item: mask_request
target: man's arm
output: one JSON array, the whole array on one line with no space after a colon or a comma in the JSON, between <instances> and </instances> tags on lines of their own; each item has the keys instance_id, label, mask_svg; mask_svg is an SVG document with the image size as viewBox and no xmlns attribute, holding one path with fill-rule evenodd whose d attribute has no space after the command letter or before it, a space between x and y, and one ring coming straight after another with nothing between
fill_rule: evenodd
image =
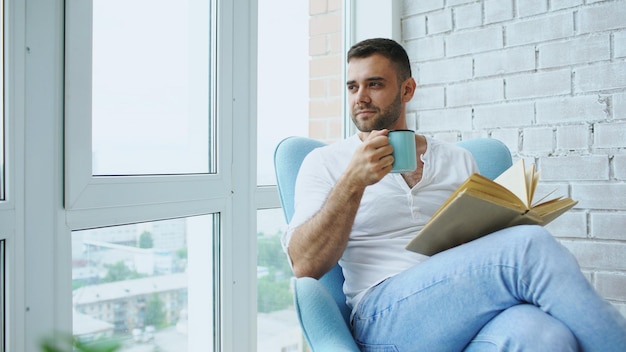
<instances>
[{"instance_id":1,"label":"man's arm","mask_svg":"<svg viewBox=\"0 0 626 352\"><path fill-rule=\"evenodd\" d=\"M354 220L366 187L379 181L390 172L393 160L391 156L392 148L388 143L387 130L372 132L364 138L363 142L356 151L346 170L330 193L321 209L310 219L295 229L290 240L288 250L296 277L306 276L320 278L337 263L346 247Z\"/></svg>"}]
</instances>

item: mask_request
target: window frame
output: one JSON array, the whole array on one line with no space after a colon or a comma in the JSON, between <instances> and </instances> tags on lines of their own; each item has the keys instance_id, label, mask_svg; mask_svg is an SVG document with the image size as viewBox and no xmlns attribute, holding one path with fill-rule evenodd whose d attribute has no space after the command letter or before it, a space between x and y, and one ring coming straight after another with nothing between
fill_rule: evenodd
<instances>
[{"instance_id":1,"label":"window frame","mask_svg":"<svg viewBox=\"0 0 626 352\"><path fill-rule=\"evenodd\" d=\"M256 17L256 7L235 2L215 1L212 6L214 25L217 35L212 52L215 64L211 71L215 73L215 103L209 110L215 115L217 130L217 174L190 175L105 177L91 175L91 120L80 118L90 111L89 97L80 94L90 93L89 80L83 80L83 86L69 86L72 97L84 103L73 105L66 103L66 172L65 204L67 224L71 230L91 227L117 224L220 212L222 233L220 240L221 275L220 292L215 297L222 297L216 310L222 323L215 327L221 336L221 350L249 350L255 340L256 328L249 318L255 304L246 305L238 302L250 300L245 294L251 291L252 274L256 272L248 260L240 260L242 248L251 255L253 249L234 245L238 242L248 240L245 235L256 225L249 199L252 178L249 171L254 169L255 156L251 152L257 139L243 137L256 135L256 125L246 121L248 116L254 116L253 90L237 90L233 87L245 87L255 79L255 57L249 54L255 47L256 41L253 35L257 22L238 20ZM91 3L78 0L66 1L67 17L66 67L73 68L67 75L66 82L77 85L76 77L90 77L90 67L85 67L86 48L90 48L91 37L86 35L90 23ZM234 325L246 329L249 339L234 339ZM73 62L73 57L83 58L83 63ZM238 210L237 217L232 209ZM240 22L235 27L232 22ZM239 216L244 215L244 222ZM163 189L169 190L165 195Z\"/></svg>"},{"instance_id":2,"label":"window frame","mask_svg":"<svg viewBox=\"0 0 626 352\"><path fill-rule=\"evenodd\" d=\"M21 292L17 292L17 288L24 284L25 280L20 273L24 272L24 262L18 259L19 249L23 248L23 237L15 235L23 228L23 212L20 208L24 185L24 169L23 150L24 140L24 121L20 118L24 113L24 102L25 52L16 48L25 48L24 32L17 29L24 25L24 5L19 1L3 0L4 32L3 42L4 48L4 86L2 99L4 99L4 200L0 201L0 240L4 241L4 268L5 272L4 283L4 321L2 325L5 351L20 350L19 339L24 336L21 327L24 321L23 314L18 314L19 310L18 306L23 306L23 296Z\"/></svg>"},{"instance_id":3,"label":"window frame","mask_svg":"<svg viewBox=\"0 0 626 352\"><path fill-rule=\"evenodd\" d=\"M219 60L215 41L217 35L213 36L212 40L210 73L218 79L211 82L210 113L218 129L209 136L212 146L221 145L217 149L218 171L214 174L208 174L112 176L92 176L92 123L90 118L92 109L91 104L92 12L92 1L70 0L66 1L65 82L66 99L65 106L65 207L70 213L76 210L83 211L93 209L99 213L102 208L142 206L146 204L156 204L170 202L186 202L189 198L200 202L228 197L231 188L231 169L227 167L227 161L232 159L232 119L219 117L229 113L221 107L229 104L224 94L219 94L218 82L224 82L217 67ZM218 33L216 7L212 0L211 30ZM219 135L219 142L215 142Z\"/></svg>"},{"instance_id":4,"label":"window frame","mask_svg":"<svg viewBox=\"0 0 626 352\"><path fill-rule=\"evenodd\" d=\"M255 232L254 194L256 162L255 92L256 88L256 0L214 1L219 39L216 44L217 62L217 124L220 149L218 174L120 178L94 178L83 171L92 167L83 156L72 154L72 150L91 143L80 138L91 135L90 126L71 114L71 104L66 104L64 92L74 89L76 74L64 69L74 63L66 50L73 45L69 37L76 27L75 12L81 13L81 0L51 0L27 6L26 0L6 0L8 9L5 13L10 19L10 49L11 65L6 92L9 97L6 106L11 112L7 126L7 202L0 203L0 219L7 221L0 224L0 233L7 238L7 350L37 350L40 339L55 332L72 332L71 265L70 231L89 228L220 212L221 233L219 240L220 285L219 324L216 330L221 342L218 350L229 351L255 350L256 342L256 280L254 242L250 239ZM146 194L159 189L166 186L170 191L166 194L154 196Z\"/></svg>"}]
</instances>

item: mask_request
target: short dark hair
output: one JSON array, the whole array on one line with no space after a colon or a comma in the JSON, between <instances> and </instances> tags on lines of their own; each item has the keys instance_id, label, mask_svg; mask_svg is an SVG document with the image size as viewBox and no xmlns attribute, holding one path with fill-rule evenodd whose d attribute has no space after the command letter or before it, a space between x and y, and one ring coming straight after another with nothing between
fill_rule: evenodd
<instances>
[{"instance_id":1,"label":"short dark hair","mask_svg":"<svg viewBox=\"0 0 626 352\"><path fill-rule=\"evenodd\" d=\"M379 54L390 60L395 67L400 83L412 76L411 68L409 59L405 49L400 44L393 40L385 38L373 38L364 40L353 45L349 50L347 56L347 60L348 64L353 58L366 58L375 54Z\"/></svg>"}]
</instances>

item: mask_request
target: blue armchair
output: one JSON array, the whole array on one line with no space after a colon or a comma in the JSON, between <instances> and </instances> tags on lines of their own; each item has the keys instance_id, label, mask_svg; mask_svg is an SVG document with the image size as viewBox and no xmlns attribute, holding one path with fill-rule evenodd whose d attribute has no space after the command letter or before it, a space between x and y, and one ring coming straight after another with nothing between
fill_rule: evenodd
<instances>
[{"instance_id":1,"label":"blue armchair","mask_svg":"<svg viewBox=\"0 0 626 352\"><path fill-rule=\"evenodd\" d=\"M340 265L336 266L319 280L306 277L296 279L294 288L295 292L294 296L295 306L303 333L307 341L314 352L330 351L334 352L351 351L359 351L349 329L349 320L350 310L345 302L346 298L343 292L344 277ZM287 223L291 220L294 210L294 191L296 177L303 159L311 150L323 146L322 142L303 137L288 137L279 143L275 150L274 163L280 199ZM495 139L480 138L460 142L456 144L472 152L482 175L492 179L496 177L513 164L509 149L501 142Z\"/></svg>"}]
</instances>

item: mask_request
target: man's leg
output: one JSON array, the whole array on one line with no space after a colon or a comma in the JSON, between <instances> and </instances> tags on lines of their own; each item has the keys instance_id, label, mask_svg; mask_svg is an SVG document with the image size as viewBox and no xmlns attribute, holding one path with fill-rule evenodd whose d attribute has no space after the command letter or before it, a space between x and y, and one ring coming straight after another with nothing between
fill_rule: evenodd
<instances>
[{"instance_id":1,"label":"man's leg","mask_svg":"<svg viewBox=\"0 0 626 352\"><path fill-rule=\"evenodd\" d=\"M537 352L578 352L578 344L576 339L568 328L562 323L533 305L527 304L521 304L507 309L497 315L483 327L466 348L464 352L497 352L501 351L514 352L532 351Z\"/></svg>"},{"instance_id":2,"label":"man's leg","mask_svg":"<svg viewBox=\"0 0 626 352\"><path fill-rule=\"evenodd\" d=\"M607 302L598 295L582 274L574 257L540 226L516 226L490 235L436 255L422 263L382 282L367 293L357 308L353 323L356 342L375 345L390 343L396 345L399 351L429 350L448 351L461 351L486 324L502 311L516 305L527 302L533 304L565 324L576 337L582 350L615 351L626 351L626 320Z\"/></svg>"}]
</instances>

